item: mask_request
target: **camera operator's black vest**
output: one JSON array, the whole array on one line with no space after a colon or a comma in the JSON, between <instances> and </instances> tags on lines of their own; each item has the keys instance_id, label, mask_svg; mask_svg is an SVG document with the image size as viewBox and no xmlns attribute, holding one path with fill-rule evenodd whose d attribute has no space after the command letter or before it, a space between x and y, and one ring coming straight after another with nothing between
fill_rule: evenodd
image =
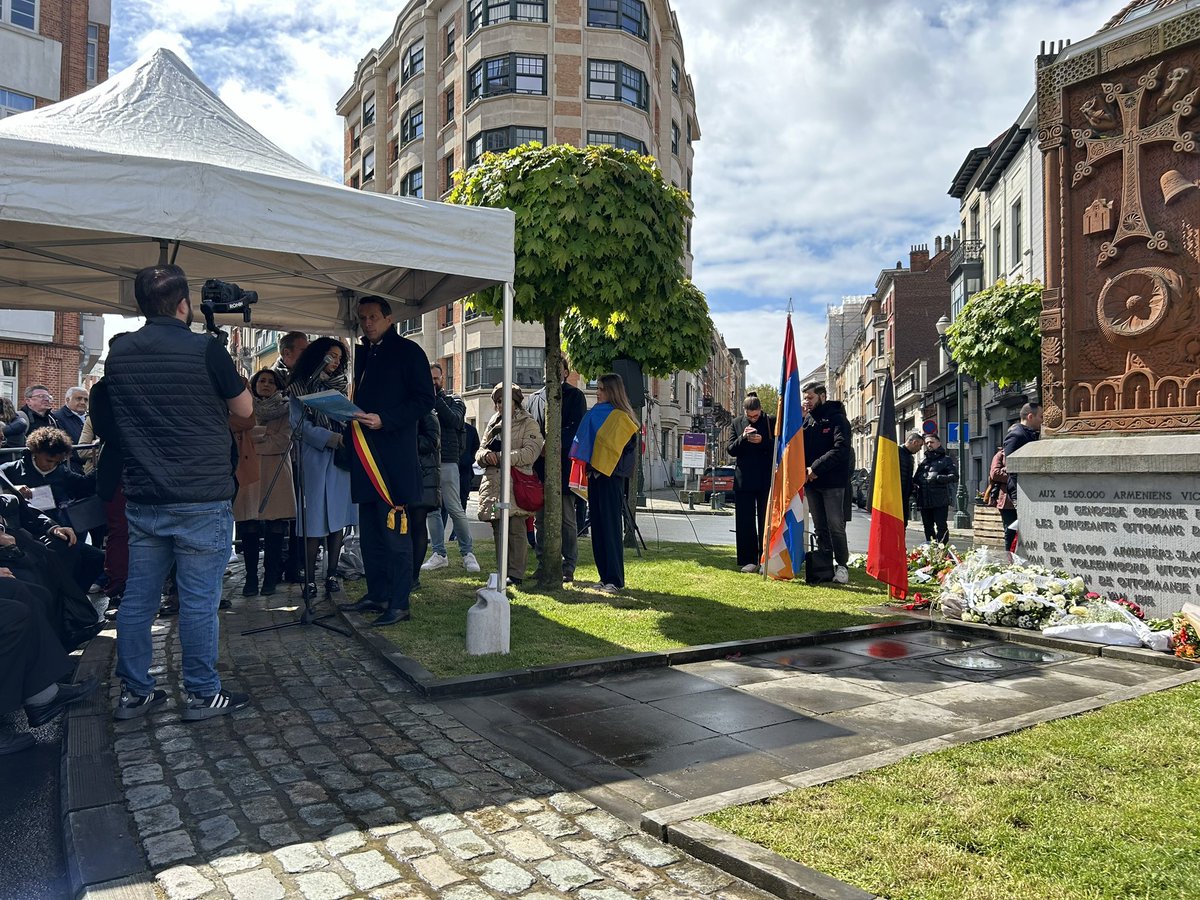
<instances>
[{"instance_id":1,"label":"camera operator's black vest","mask_svg":"<svg viewBox=\"0 0 1200 900\"><path fill-rule=\"evenodd\" d=\"M136 503L157 504L231 500L235 492L234 470L231 454L232 440L226 403L217 393L206 366L206 353L212 338L191 332L180 320L157 316L136 332L121 337L112 348L105 365L105 380L109 387L112 408L125 458L123 485L125 496Z\"/></svg>"}]
</instances>

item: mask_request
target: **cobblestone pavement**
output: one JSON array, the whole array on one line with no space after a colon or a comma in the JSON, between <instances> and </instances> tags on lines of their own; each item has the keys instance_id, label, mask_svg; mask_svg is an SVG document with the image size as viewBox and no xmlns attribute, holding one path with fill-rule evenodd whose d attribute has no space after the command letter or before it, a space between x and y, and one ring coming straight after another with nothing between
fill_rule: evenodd
<instances>
[{"instance_id":1,"label":"cobblestone pavement","mask_svg":"<svg viewBox=\"0 0 1200 900\"><path fill-rule=\"evenodd\" d=\"M156 675L172 697L165 708L143 720L112 724L122 790L139 839L161 892L171 900L213 897L240 900L439 897L454 900L507 896L609 900L624 898L766 897L760 892L661 843L558 785L471 731L437 705L422 701L356 641L315 628L297 628L245 637L240 630L289 618L287 594L267 599L234 597L235 611L221 614L221 670L227 688L250 692L252 706L229 717L184 725L179 718L179 653L174 620L160 620L154 636Z\"/></svg>"}]
</instances>

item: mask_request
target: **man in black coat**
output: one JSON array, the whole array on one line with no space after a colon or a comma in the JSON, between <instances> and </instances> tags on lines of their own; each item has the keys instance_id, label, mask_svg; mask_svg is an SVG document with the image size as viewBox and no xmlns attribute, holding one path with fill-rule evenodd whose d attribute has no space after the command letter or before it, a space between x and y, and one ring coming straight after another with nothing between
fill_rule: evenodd
<instances>
[{"instance_id":1,"label":"man in black coat","mask_svg":"<svg viewBox=\"0 0 1200 900\"><path fill-rule=\"evenodd\" d=\"M38 384L28 387L24 393L25 404L21 409L28 423L27 433L31 433L38 428L47 427L60 427L51 409L54 399L46 386Z\"/></svg>"},{"instance_id":2,"label":"man in black coat","mask_svg":"<svg viewBox=\"0 0 1200 900\"><path fill-rule=\"evenodd\" d=\"M1043 416L1042 406L1036 402L1030 402L1023 405L1020 412L1020 421L1013 424L1006 435L1003 445L1006 461L1020 448L1031 442L1039 439ZM1018 476L1010 472L1007 487L1007 493L1014 503L1018 502Z\"/></svg>"},{"instance_id":3,"label":"man in black coat","mask_svg":"<svg viewBox=\"0 0 1200 900\"><path fill-rule=\"evenodd\" d=\"M849 482L851 459L851 430L842 402L827 400L825 384L811 382L802 388L803 401L807 414L803 430L807 475L806 493L817 539L822 549L833 553L836 564L833 581L841 585L848 582L847 564L849 559L845 513L845 494Z\"/></svg>"},{"instance_id":4,"label":"man in black coat","mask_svg":"<svg viewBox=\"0 0 1200 900\"><path fill-rule=\"evenodd\" d=\"M937 434L925 435L925 455L914 476L914 486L921 511L926 541L948 542L949 534L947 521L949 507L953 503L958 474L954 458L944 450Z\"/></svg>"},{"instance_id":5,"label":"man in black coat","mask_svg":"<svg viewBox=\"0 0 1200 900\"><path fill-rule=\"evenodd\" d=\"M774 437L771 419L763 413L759 398L755 395L746 396L743 404L744 414L733 421L727 451L736 463L734 486L737 563L742 572L758 572L762 552L766 511L770 491L774 457Z\"/></svg>"},{"instance_id":6,"label":"man in black coat","mask_svg":"<svg viewBox=\"0 0 1200 900\"><path fill-rule=\"evenodd\" d=\"M924 441L924 434L914 431L909 434L907 440L899 449L899 462L901 490L905 526L908 524L913 490L913 480L916 461L916 454L922 448Z\"/></svg>"},{"instance_id":7,"label":"man in black coat","mask_svg":"<svg viewBox=\"0 0 1200 900\"><path fill-rule=\"evenodd\" d=\"M364 411L356 416L368 451L383 478L378 486L360 460L359 447L352 447L351 496L359 506L362 555L368 594L351 608L359 612L382 610L372 625L383 626L410 619L409 598L412 583L413 547L409 534L400 532L407 520L402 507L421 502L422 482L416 439L418 421L434 407L435 395L427 356L419 345L399 335L394 326L390 304L382 297L368 296L359 300L357 310L364 339L354 358L354 401ZM386 489L390 503L380 493Z\"/></svg>"},{"instance_id":8,"label":"man in black coat","mask_svg":"<svg viewBox=\"0 0 1200 900\"><path fill-rule=\"evenodd\" d=\"M564 355L561 359L562 394L561 429L561 446L562 524L561 531L562 577L564 582L573 582L578 556L578 534L574 500L575 495L569 489L570 460L569 453L580 424L587 412L587 402L584 393L568 381L570 370L569 362ZM525 405L527 410L538 423L544 439L546 427L547 388L543 387L528 398ZM543 563L544 508L535 513L535 548L540 573ZM534 462L534 472L545 483L544 447L543 455Z\"/></svg>"}]
</instances>

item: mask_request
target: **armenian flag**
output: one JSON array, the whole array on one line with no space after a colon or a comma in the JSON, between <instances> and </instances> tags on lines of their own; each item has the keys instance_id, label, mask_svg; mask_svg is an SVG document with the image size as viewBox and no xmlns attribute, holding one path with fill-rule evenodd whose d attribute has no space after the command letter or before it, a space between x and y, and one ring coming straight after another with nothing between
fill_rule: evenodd
<instances>
[{"instance_id":1,"label":"armenian flag","mask_svg":"<svg viewBox=\"0 0 1200 900\"><path fill-rule=\"evenodd\" d=\"M604 475L611 476L630 438L639 431L639 424L626 413L609 403L599 403L589 410L580 425L572 445L569 455L572 461L569 479L570 490L587 500L587 470L589 466Z\"/></svg>"},{"instance_id":2,"label":"armenian flag","mask_svg":"<svg viewBox=\"0 0 1200 900\"><path fill-rule=\"evenodd\" d=\"M905 542L905 526L899 464L899 447L896 440L896 425L893 381L889 373L884 385L876 436L872 478L872 510L866 567L868 574L891 587L893 597L902 599L908 594L908 573Z\"/></svg>"},{"instance_id":3,"label":"armenian flag","mask_svg":"<svg viewBox=\"0 0 1200 900\"><path fill-rule=\"evenodd\" d=\"M803 562L805 551L807 509L805 493L806 473L803 439L803 413L800 381L790 312L786 327L778 411L775 430L776 468L768 505L765 531L764 572L772 578L783 580L795 578Z\"/></svg>"}]
</instances>

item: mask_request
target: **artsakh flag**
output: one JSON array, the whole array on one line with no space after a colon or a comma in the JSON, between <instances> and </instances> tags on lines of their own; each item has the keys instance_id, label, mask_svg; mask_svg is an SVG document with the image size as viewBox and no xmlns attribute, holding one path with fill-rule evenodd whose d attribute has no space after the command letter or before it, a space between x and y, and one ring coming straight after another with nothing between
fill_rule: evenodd
<instances>
[{"instance_id":1,"label":"artsakh flag","mask_svg":"<svg viewBox=\"0 0 1200 900\"><path fill-rule=\"evenodd\" d=\"M899 446L896 440L896 425L893 381L889 373L884 385L876 436L872 478L872 513L869 537L866 570L872 577L892 587L892 596L903 600L908 590L908 572L905 541L905 527L900 475Z\"/></svg>"},{"instance_id":2,"label":"artsakh flag","mask_svg":"<svg viewBox=\"0 0 1200 900\"><path fill-rule=\"evenodd\" d=\"M775 430L776 470L768 503L764 538L766 546L763 554L764 572L772 578L784 580L796 577L804 561L807 513L805 494L806 468L803 440L803 413L799 370L797 364L790 312L786 327L778 411Z\"/></svg>"}]
</instances>

